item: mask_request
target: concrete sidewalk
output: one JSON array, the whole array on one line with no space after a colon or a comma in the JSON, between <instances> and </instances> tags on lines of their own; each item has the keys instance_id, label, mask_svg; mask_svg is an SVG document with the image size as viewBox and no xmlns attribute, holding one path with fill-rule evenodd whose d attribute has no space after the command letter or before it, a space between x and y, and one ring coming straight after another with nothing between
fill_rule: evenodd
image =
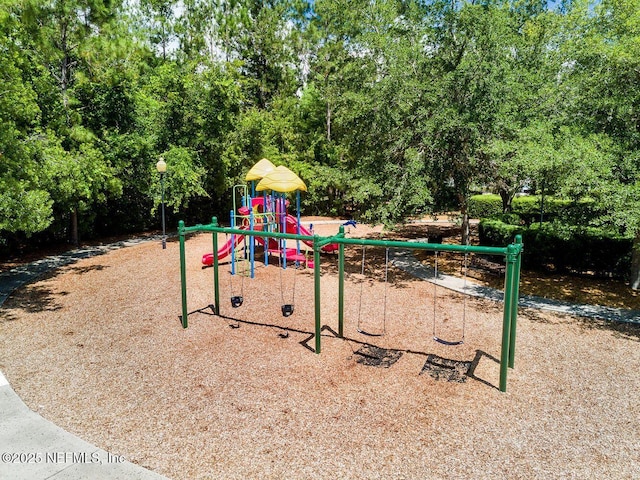
<instances>
[{"instance_id":1,"label":"concrete sidewalk","mask_svg":"<svg viewBox=\"0 0 640 480\"><path fill-rule=\"evenodd\" d=\"M29 409L10 386L4 375L0 371L0 479L15 480L79 480L83 479L112 480L161 480L166 478L132 463L123 458L100 449L84 441L55 425ZM39 277L56 268L73 263L81 259L106 253L112 250L148 241L157 240L161 237L149 237L129 240L111 244L77 249L64 254L45 258L0 274L0 307L11 293L21 286L34 281Z\"/></svg>"},{"instance_id":2,"label":"concrete sidewalk","mask_svg":"<svg viewBox=\"0 0 640 480\"><path fill-rule=\"evenodd\" d=\"M422 264L417 259L411 250L392 250L389 256L391 262L399 268L418 278L429 281L443 287L473 296L487 298L497 301L503 301L503 292L495 289L477 284L469 280L465 282L463 278L446 275L438 272L438 278L434 279L434 269ZM519 298L519 307L533 308L587 318L598 319L615 322L631 323L640 325L640 311L615 308L596 305L574 304L556 300L522 294Z\"/></svg>"},{"instance_id":3,"label":"concrete sidewalk","mask_svg":"<svg viewBox=\"0 0 640 480\"><path fill-rule=\"evenodd\" d=\"M16 394L0 372L0 433L0 479L23 480L53 479L58 480L102 479L119 480L160 480L166 478L127 461L123 458L100 449L63 430L29 409Z\"/></svg>"}]
</instances>

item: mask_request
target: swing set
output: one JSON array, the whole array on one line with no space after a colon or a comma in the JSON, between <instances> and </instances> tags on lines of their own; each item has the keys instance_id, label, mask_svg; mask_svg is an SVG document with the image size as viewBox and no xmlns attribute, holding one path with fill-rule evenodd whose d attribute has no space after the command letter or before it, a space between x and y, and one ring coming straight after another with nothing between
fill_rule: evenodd
<instances>
[{"instance_id":1,"label":"swing set","mask_svg":"<svg viewBox=\"0 0 640 480\"><path fill-rule=\"evenodd\" d=\"M383 336L386 334L387 312L388 268L389 262L389 248L385 248L385 258L383 282L384 282L384 288L382 308L382 328L378 331L372 331L364 328L362 316L362 304L363 290L366 266L366 245L362 245L362 251L361 270L360 275L362 278L360 285L357 319L357 331L363 335L372 336ZM439 335L437 331L438 315L437 311L438 301L438 251L434 250L434 271L432 280L433 288L433 312L432 314L433 340L441 344L448 346L455 346L463 344L465 339L466 323L467 295L463 295L463 303L461 327L461 338L454 340L448 340ZM463 264L463 292L467 291L467 272L468 258L469 254L465 252Z\"/></svg>"},{"instance_id":2,"label":"swing set","mask_svg":"<svg viewBox=\"0 0 640 480\"><path fill-rule=\"evenodd\" d=\"M211 232L213 240L213 251L218 252L218 233L303 241L312 246L313 252L315 339L315 353L321 354L321 332L322 328L321 309L320 252L329 244L338 244L338 337L344 338L344 326L345 258L344 251L345 245L359 245L363 247L363 262L362 271L364 275L366 257L365 248L369 246L385 248L385 295L383 309L383 328L381 334L386 332L388 266L389 248L433 251L435 256L434 265L434 312L433 339L441 344L453 346L464 343L466 315L466 294L464 302L462 324L462 338L451 340L445 339L438 335L436 327L436 310L438 279L438 252L452 252L464 255L465 287L468 255L473 253L504 256L506 263L499 387L501 391L506 392L508 368L514 368L515 348L521 257L523 246L521 236L517 235L514 243L504 247L492 247L465 245L435 244L416 242L360 239L345 237L344 226L340 227L339 233L330 237L310 236L286 233L220 227L215 216L210 224L186 227L183 221L179 222L178 232L180 245L180 258L182 305L181 321L183 328L188 328L188 312L187 303L185 238L186 234L196 232ZM215 315L220 315L219 262L218 255L213 255L214 302L211 306ZM285 303L281 276L282 310L283 316L288 317L294 313L294 297L291 303ZM231 291L231 303L233 308L241 307L243 300L243 292L241 286L240 296ZM373 334L363 329L359 311L358 320L358 330L365 334Z\"/></svg>"}]
</instances>

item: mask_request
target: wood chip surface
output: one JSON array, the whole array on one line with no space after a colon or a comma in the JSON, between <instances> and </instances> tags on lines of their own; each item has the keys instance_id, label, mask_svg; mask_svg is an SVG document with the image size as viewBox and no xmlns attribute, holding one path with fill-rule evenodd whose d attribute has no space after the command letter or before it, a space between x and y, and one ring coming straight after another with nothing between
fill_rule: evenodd
<instances>
[{"instance_id":1,"label":"wood chip surface","mask_svg":"<svg viewBox=\"0 0 640 480\"><path fill-rule=\"evenodd\" d=\"M187 247L189 329L182 329L178 241L170 241L165 251L155 242L121 249L67 266L17 291L0 311L0 368L27 406L61 427L106 450L174 479L531 479L640 478L640 329L632 326L621 326L532 311L520 310L515 366L509 373L507 394L498 390L502 305L488 300L466 299L466 313L461 295L438 288L436 334L451 340L464 335L464 345L446 346L433 341L433 285L389 266L389 284L384 284L384 250L369 249L365 276L361 276L361 247L348 247L344 339L337 338L337 255L322 255L321 304L323 330L321 355L314 353L313 271L257 264L255 279L230 278L227 261L220 266L221 316L212 316L213 270L201 268L200 256L211 251L211 234L190 237ZM362 347L365 352L397 352L374 365L358 361ZM240 308L231 308L230 297L241 292L244 302ZM337 231L337 225L316 226L320 236ZM281 303L294 303L294 315L284 318ZM365 329L386 331L384 336L366 336L357 331ZM375 234L359 226L350 236Z\"/></svg>"}]
</instances>

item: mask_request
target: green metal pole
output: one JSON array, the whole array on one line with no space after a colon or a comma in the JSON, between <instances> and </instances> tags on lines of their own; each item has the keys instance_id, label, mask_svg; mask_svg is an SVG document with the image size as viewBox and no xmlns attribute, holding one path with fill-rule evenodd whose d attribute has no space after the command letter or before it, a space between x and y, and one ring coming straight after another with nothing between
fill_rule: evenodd
<instances>
[{"instance_id":1,"label":"green metal pole","mask_svg":"<svg viewBox=\"0 0 640 480\"><path fill-rule=\"evenodd\" d=\"M339 246L339 255L338 259L339 277L338 279L339 283L338 299L339 303L338 308L338 336L343 339L344 329L344 244L340 243ZM339 233L343 235L344 233L344 226L340 226Z\"/></svg>"},{"instance_id":2,"label":"green metal pole","mask_svg":"<svg viewBox=\"0 0 640 480\"><path fill-rule=\"evenodd\" d=\"M181 322L184 329L188 328L188 311L187 304L186 281L186 271L185 248L185 242L184 221L180 220L179 223L179 239L180 261L181 283L182 307L182 311Z\"/></svg>"},{"instance_id":3,"label":"green metal pole","mask_svg":"<svg viewBox=\"0 0 640 480\"><path fill-rule=\"evenodd\" d=\"M507 264L505 284L503 320L502 343L501 350L500 373L500 383L499 387L501 392L506 392L507 382L507 376L509 353L509 349L511 321L511 305L513 298L512 292L515 261L515 246L509 244L507 258Z\"/></svg>"},{"instance_id":4,"label":"green metal pole","mask_svg":"<svg viewBox=\"0 0 640 480\"><path fill-rule=\"evenodd\" d=\"M314 295L315 317L315 348L316 354L321 354L321 309L320 286L320 248L318 245L319 236L314 235L313 247L314 255Z\"/></svg>"},{"instance_id":5,"label":"green metal pole","mask_svg":"<svg viewBox=\"0 0 640 480\"><path fill-rule=\"evenodd\" d=\"M508 249L504 247L494 247L467 245L441 244L433 244L418 242L397 241L377 240L350 238L343 238L336 234L335 236L322 239L319 244L320 247L331 243L335 243L349 245L361 245L392 248L407 248L417 250L443 251L465 253L475 253L491 255L506 255Z\"/></svg>"},{"instance_id":6,"label":"green metal pole","mask_svg":"<svg viewBox=\"0 0 640 480\"><path fill-rule=\"evenodd\" d=\"M219 316L220 312L220 300L219 277L219 272L218 247L218 239L217 234L215 231L212 233L213 237L213 255L214 261L213 260L214 271L214 314ZM212 217L212 226L216 227L218 226L216 217Z\"/></svg>"},{"instance_id":7,"label":"green metal pole","mask_svg":"<svg viewBox=\"0 0 640 480\"><path fill-rule=\"evenodd\" d=\"M509 367L514 368L515 349L516 341L516 331L518 308L521 265L522 249L522 235L517 235L515 239L515 243L519 250L515 259L512 292L511 315L510 340L509 345Z\"/></svg>"}]
</instances>

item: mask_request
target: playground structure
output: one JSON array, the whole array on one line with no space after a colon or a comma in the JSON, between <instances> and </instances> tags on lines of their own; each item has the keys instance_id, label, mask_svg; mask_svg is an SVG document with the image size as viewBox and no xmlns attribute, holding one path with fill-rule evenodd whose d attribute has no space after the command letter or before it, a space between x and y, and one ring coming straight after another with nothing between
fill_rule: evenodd
<instances>
[{"instance_id":1,"label":"playground structure","mask_svg":"<svg viewBox=\"0 0 640 480\"><path fill-rule=\"evenodd\" d=\"M309 238L313 236L313 232L300 224L300 192L308 190L306 185L295 173L283 166L276 167L268 160L264 158L250 169L245 178L250 184L250 190L248 185L234 185L233 190L233 209L230 213L230 225L232 229L296 234ZM236 256L240 247L242 247L242 254L248 259L250 267L249 276L254 279L255 274L256 244L263 249L265 266L269 264L269 255L278 256L278 262L285 270L289 261L295 261L297 266L301 264L313 269L313 261L308 258L308 249L302 249L301 242L311 249L312 245L308 240L296 240L296 248L287 248L285 239L277 239L267 236L254 236L242 234L231 234L231 238L217 251L217 259L223 259L231 255L231 274L236 275ZM289 214L287 210L289 203L285 195L292 192L296 193L296 216ZM214 252L202 256L202 264L209 267L213 264ZM336 243L323 246L323 252L331 252L337 250ZM238 191L240 194L240 207L236 203ZM262 196L256 196L256 192L262 192Z\"/></svg>"},{"instance_id":2,"label":"playground structure","mask_svg":"<svg viewBox=\"0 0 640 480\"><path fill-rule=\"evenodd\" d=\"M321 304L321 253L326 245L337 245L338 259L338 337L344 338L344 311L345 245L354 245L416 250L425 250L435 252L453 252L464 255L473 253L487 255L504 256L506 263L499 387L501 391L506 392L508 368L514 368L516 333L521 257L523 246L521 236L516 236L515 242L505 247L489 247L465 245L434 244L430 243L349 238L345 237L344 225L337 234L329 237L312 236L259 230L220 227L215 216L210 224L186 227L183 221L179 222L182 310L181 321L183 328L188 328L188 317L186 275L185 235L189 233L202 232L211 232L213 239L213 252L219 252L217 234L240 235L278 240L293 240L310 244L313 252L314 313L315 327L315 353L321 354L321 331L322 327ZM214 302L211 307L215 315L220 315L219 257L215 254L212 259L214 287ZM448 342L435 338L442 343L454 345L461 342Z\"/></svg>"}]
</instances>

